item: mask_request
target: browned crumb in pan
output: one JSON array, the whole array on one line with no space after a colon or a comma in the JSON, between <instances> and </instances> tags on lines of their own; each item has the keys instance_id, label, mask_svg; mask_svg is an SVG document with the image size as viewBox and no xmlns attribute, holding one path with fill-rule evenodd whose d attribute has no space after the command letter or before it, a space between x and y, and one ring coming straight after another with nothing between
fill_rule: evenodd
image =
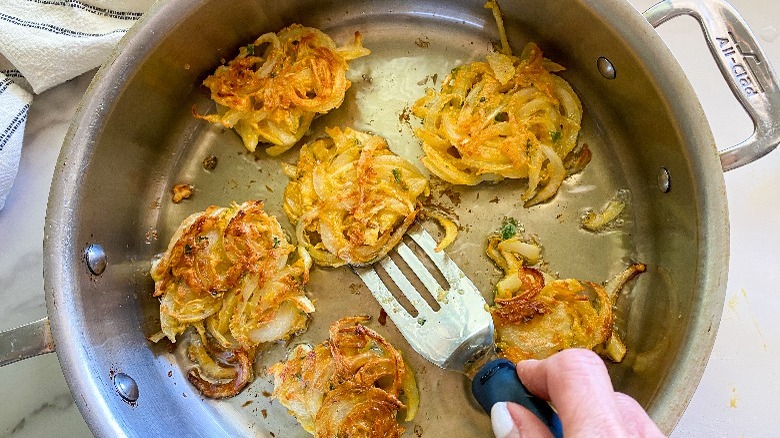
<instances>
[{"instance_id":1,"label":"browned crumb in pan","mask_svg":"<svg viewBox=\"0 0 780 438\"><path fill-rule=\"evenodd\" d=\"M188 199L192 196L194 188L191 184L185 183L181 183L175 185L172 189L172 203L180 203L183 199Z\"/></svg>"}]
</instances>

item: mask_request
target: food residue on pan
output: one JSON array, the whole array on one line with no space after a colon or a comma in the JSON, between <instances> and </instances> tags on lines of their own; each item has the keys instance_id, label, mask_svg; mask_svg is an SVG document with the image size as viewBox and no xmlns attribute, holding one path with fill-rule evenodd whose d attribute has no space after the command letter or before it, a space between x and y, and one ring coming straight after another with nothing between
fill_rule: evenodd
<instances>
[{"instance_id":1,"label":"food residue on pan","mask_svg":"<svg viewBox=\"0 0 780 438\"><path fill-rule=\"evenodd\" d=\"M737 408L738 404L737 390L736 387L732 387L732 395L729 404L730 408Z\"/></svg>"},{"instance_id":2,"label":"food residue on pan","mask_svg":"<svg viewBox=\"0 0 780 438\"><path fill-rule=\"evenodd\" d=\"M438 78L438 73L436 73L432 75L427 75L426 77L421 80L417 82L417 85L422 86L426 85L430 80L434 86L437 84Z\"/></svg>"},{"instance_id":3,"label":"food residue on pan","mask_svg":"<svg viewBox=\"0 0 780 438\"><path fill-rule=\"evenodd\" d=\"M422 48L429 48L430 44L430 42L427 36L421 36L423 37L418 37L415 42L415 46Z\"/></svg>"},{"instance_id":4,"label":"food residue on pan","mask_svg":"<svg viewBox=\"0 0 780 438\"><path fill-rule=\"evenodd\" d=\"M194 188L191 184L187 183L180 183L175 185L172 189L172 202L178 204L184 199L188 199L192 196Z\"/></svg>"},{"instance_id":5,"label":"food residue on pan","mask_svg":"<svg viewBox=\"0 0 780 438\"><path fill-rule=\"evenodd\" d=\"M403 122L409 123L410 120L411 110L409 107L404 107L402 111L399 115L399 122L405 123Z\"/></svg>"},{"instance_id":6,"label":"food residue on pan","mask_svg":"<svg viewBox=\"0 0 780 438\"><path fill-rule=\"evenodd\" d=\"M628 189L620 189L597 213L591 209L586 210L581 219L581 227L587 231L596 232L601 232L613 230L624 225L625 221L621 218L626 215L624 213L629 204L630 196Z\"/></svg>"},{"instance_id":7,"label":"food residue on pan","mask_svg":"<svg viewBox=\"0 0 780 438\"><path fill-rule=\"evenodd\" d=\"M209 155L203 160L202 164L204 169L208 171L213 171L217 166L218 162L218 158L214 155Z\"/></svg>"},{"instance_id":8,"label":"food residue on pan","mask_svg":"<svg viewBox=\"0 0 780 438\"><path fill-rule=\"evenodd\" d=\"M461 202L461 195L454 186L449 186L441 193L445 196L450 200L452 204L456 207L460 206Z\"/></svg>"},{"instance_id":9,"label":"food residue on pan","mask_svg":"<svg viewBox=\"0 0 780 438\"><path fill-rule=\"evenodd\" d=\"M157 240L158 238L158 232L155 228L151 228L146 232L145 237L145 243L148 245Z\"/></svg>"}]
</instances>

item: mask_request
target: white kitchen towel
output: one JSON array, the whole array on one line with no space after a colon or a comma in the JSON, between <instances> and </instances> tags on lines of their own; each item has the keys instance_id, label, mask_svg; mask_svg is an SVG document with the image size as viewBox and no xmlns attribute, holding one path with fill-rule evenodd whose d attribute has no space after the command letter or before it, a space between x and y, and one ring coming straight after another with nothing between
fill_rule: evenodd
<instances>
[{"instance_id":1,"label":"white kitchen towel","mask_svg":"<svg viewBox=\"0 0 780 438\"><path fill-rule=\"evenodd\" d=\"M0 210L4 206L5 200L17 173L21 152L22 140L27 112L29 108L32 96L17 85L11 82L11 78L0 72Z\"/></svg>"},{"instance_id":2,"label":"white kitchen towel","mask_svg":"<svg viewBox=\"0 0 780 438\"><path fill-rule=\"evenodd\" d=\"M0 71L0 210L2 208L18 168L25 122L32 96L30 92L39 93L99 66L128 29L136 22L155 0L0 0Z\"/></svg>"}]
</instances>

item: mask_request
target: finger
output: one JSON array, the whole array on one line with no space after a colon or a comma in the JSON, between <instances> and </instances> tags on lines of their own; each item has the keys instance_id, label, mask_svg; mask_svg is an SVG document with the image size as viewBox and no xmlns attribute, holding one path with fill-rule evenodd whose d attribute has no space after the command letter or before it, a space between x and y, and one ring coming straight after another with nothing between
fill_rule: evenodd
<instances>
[{"instance_id":1,"label":"finger","mask_svg":"<svg viewBox=\"0 0 780 438\"><path fill-rule=\"evenodd\" d=\"M496 438L520 438L520 434L518 426L508 409L508 402L498 402L492 406L490 414L492 428Z\"/></svg>"},{"instance_id":2,"label":"finger","mask_svg":"<svg viewBox=\"0 0 780 438\"><path fill-rule=\"evenodd\" d=\"M507 403L507 407L512 417L515 421L519 430L521 437L546 438L552 438L553 436L547 426L535 415L525 408L515 403Z\"/></svg>"},{"instance_id":3,"label":"finger","mask_svg":"<svg viewBox=\"0 0 780 438\"><path fill-rule=\"evenodd\" d=\"M625 394L616 392L613 396L626 428L633 436L650 437L662 437L664 436L657 426L648 416L645 411L636 400Z\"/></svg>"},{"instance_id":4,"label":"finger","mask_svg":"<svg viewBox=\"0 0 780 438\"><path fill-rule=\"evenodd\" d=\"M556 354L544 360L520 362L517 367L519 376L524 385L534 394L552 402L558 412L565 429L569 427L575 427L582 432L589 430L621 430L620 419L615 417L618 411L611 382L603 361L593 351L581 349L568 349Z\"/></svg>"},{"instance_id":5,"label":"finger","mask_svg":"<svg viewBox=\"0 0 780 438\"><path fill-rule=\"evenodd\" d=\"M582 349L566 349L544 360L527 360L519 362L516 367L519 377L528 390L540 397L548 401L552 399L555 391L560 392L564 388L568 394L573 390L583 393L592 388L605 399L609 399L614 392L609 376L602 360L593 351Z\"/></svg>"},{"instance_id":6,"label":"finger","mask_svg":"<svg viewBox=\"0 0 780 438\"><path fill-rule=\"evenodd\" d=\"M498 438L514 438L527 437L552 438L552 435L546 426L536 416L526 409L519 405L511 402L499 402L494 405L491 410L491 419L494 435Z\"/></svg>"}]
</instances>

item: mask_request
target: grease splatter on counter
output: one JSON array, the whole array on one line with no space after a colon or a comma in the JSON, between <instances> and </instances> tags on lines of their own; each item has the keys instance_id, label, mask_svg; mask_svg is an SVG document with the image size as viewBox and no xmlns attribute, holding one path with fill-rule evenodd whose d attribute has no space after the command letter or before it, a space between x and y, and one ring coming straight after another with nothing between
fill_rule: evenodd
<instances>
[{"instance_id":1,"label":"grease splatter on counter","mask_svg":"<svg viewBox=\"0 0 780 438\"><path fill-rule=\"evenodd\" d=\"M761 38L770 43L774 42L780 34L779 30L773 26L770 25L762 28L759 32Z\"/></svg>"},{"instance_id":2,"label":"grease splatter on counter","mask_svg":"<svg viewBox=\"0 0 780 438\"><path fill-rule=\"evenodd\" d=\"M750 311L750 304L747 293L745 289L741 289L739 293L736 293L729 297L726 304L729 310L733 312L739 320L740 318L740 305L741 301L744 301L745 307L744 311L748 314L762 345L763 349L767 351L768 347L762 331L756 319Z\"/></svg>"}]
</instances>

